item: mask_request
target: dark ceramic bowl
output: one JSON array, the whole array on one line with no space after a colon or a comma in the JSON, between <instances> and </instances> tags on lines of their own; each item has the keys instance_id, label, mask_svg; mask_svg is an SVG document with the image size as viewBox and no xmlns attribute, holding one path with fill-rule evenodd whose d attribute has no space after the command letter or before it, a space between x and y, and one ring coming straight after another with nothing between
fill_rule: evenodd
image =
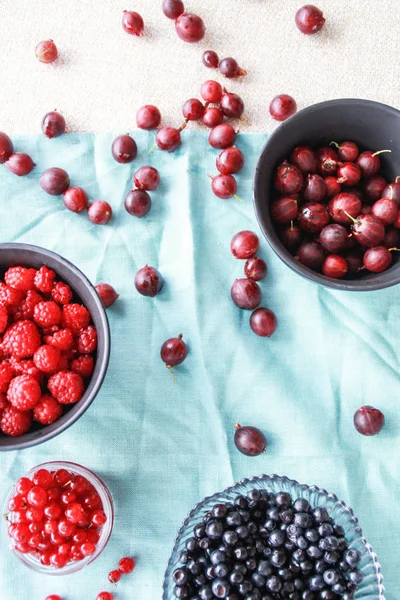
<instances>
[{"instance_id":1,"label":"dark ceramic bowl","mask_svg":"<svg viewBox=\"0 0 400 600\"><path fill-rule=\"evenodd\" d=\"M366 100L352 99L339 99L316 104L299 112L280 125L276 131L270 136L261 153L255 172L253 194L254 207L260 228L274 251L284 263L297 273L315 282L332 288L351 291L371 291L391 286L400 282L400 265L398 253L393 253L393 264L388 270L378 274L367 274L358 279L331 279L304 266L292 256L279 239L270 215L270 205L275 196L273 189L273 177L276 166L289 156L294 148L299 145L326 146L332 141L352 140L363 150L391 149L391 153L380 154L383 175L391 183L400 173L400 111L386 105Z\"/></svg>"},{"instance_id":2,"label":"dark ceramic bowl","mask_svg":"<svg viewBox=\"0 0 400 600\"><path fill-rule=\"evenodd\" d=\"M11 266L20 265L28 267L39 268L44 264L55 271L58 277L70 285L75 295L88 309L98 334L98 345L95 369L88 386L80 401L68 407L60 419L48 426L33 423L30 431L23 435L16 437L11 437L0 434L0 451L24 449L44 442L58 435L80 418L95 398L103 382L108 366L110 350L110 334L108 321L105 310L95 289L83 273L70 262L53 252L37 246L17 243L0 244L0 275L3 276L5 271Z\"/></svg>"}]
</instances>

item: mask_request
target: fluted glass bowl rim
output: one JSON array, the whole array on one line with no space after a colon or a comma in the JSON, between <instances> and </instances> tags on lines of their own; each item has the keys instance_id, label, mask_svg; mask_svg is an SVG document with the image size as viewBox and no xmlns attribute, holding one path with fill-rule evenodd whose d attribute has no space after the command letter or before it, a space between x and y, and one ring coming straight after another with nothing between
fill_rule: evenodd
<instances>
[{"instance_id":1,"label":"fluted glass bowl rim","mask_svg":"<svg viewBox=\"0 0 400 600\"><path fill-rule=\"evenodd\" d=\"M348 514L349 521L352 526L352 531L357 541L363 545L375 573L375 584L378 596L363 595L363 584L361 584L355 595L355 600L385 600L382 569L377 556L371 545L364 536L358 520L354 513L353 509L337 497L337 495L315 485L300 484L297 480L275 474L263 474L249 478L244 478L223 490L206 497L193 508L183 522L176 536L172 552L164 576L162 600L176 600L174 596L168 594L171 586L172 574L179 561L179 555L182 550L180 545L187 528L195 525L194 521L198 514L205 505L216 503L221 500L222 495L234 493L242 493L247 485L253 484L258 486L279 483L293 489L292 493L301 491L320 495L325 499L325 503L330 502ZM290 492L290 488L284 490Z\"/></svg>"}]
</instances>

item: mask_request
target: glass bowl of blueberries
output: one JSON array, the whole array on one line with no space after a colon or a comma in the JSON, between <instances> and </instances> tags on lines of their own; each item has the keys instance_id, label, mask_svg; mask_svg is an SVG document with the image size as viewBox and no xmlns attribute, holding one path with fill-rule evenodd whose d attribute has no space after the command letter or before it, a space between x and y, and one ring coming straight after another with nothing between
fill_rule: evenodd
<instances>
[{"instance_id":1,"label":"glass bowl of blueberries","mask_svg":"<svg viewBox=\"0 0 400 600\"><path fill-rule=\"evenodd\" d=\"M222 492L206 498L191 511L178 533L165 575L162 599L213 600L217 598L234 600L385 600L381 567L371 546L363 536L358 520L351 509L335 495L315 486L302 485L293 480L275 475L262 475L241 481Z\"/></svg>"}]
</instances>

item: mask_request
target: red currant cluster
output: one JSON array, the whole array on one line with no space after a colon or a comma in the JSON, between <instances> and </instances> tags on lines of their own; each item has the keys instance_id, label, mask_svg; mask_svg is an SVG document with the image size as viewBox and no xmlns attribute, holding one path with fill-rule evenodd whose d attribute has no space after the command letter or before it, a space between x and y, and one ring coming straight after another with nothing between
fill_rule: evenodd
<instances>
[{"instance_id":1,"label":"red currant cluster","mask_svg":"<svg viewBox=\"0 0 400 600\"><path fill-rule=\"evenodd\" d=\"M232 239L230 246L233 256L238 259L246 260L244 270L246 278L236 279L232 285L231 292L231 296L234 303L240 308L246 310L254 310L250 318L250 325L253 331L258 335L264 337L270 337L275 331L277 327L277 320L275 314L270 310L266 308L258 308L260 304L262 295L261 290L257 282L264 279L267 273L267 265L262 259L256 256L259 246L259 240L257 235L250 231L246 230L237 233Z\"/></svg>"},{"instance_id":2,"label":"red currant cluster","mask_svg":"<svg viewBox=\"0 0 400 600\"><path fill-rule=\"evenodd\" d=\"M97 544L100 538L101 530L107 519L100 496L93 485L81 475L72 474L66 469L51 471L42 468L35 472L31 478L21 477L15 484L15 493L10 500L8 507L10 511L8 518L10 522L8 532L15 550L23 554L30 554L39 559L43 565L60 569L72 561L81 561L95 553Z\"/></svg>"},{"instance_id":3,"label":"red currant cluster","mask_svg":"<svg viewBox=\"0 0 400 600\"><path fill-rule=\"evenodd\" d=\"M0 282L0 331L3 335L1 346L0 369L0 429L4 435L17 436L24 434L31 428L32 420L43 425L50 425L62 415L64 406L78 402L83 395L88 381L94 370L97 344L97 332L91 321L90 313L84 306L73 301L73 293L69 285L56 279L56 273L44 265L39 269L17 266L8 268L4 276L4 282Z\"/></svg>"}]
</instances>

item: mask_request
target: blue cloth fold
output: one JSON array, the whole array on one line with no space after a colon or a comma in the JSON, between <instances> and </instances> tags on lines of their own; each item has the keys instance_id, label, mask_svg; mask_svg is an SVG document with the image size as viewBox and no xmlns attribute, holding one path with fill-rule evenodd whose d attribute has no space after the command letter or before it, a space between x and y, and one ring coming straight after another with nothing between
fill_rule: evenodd
<instances>
[{"instance_id":1,"label":"blue cloth fold","mask_svg":"<svg viewBox=\"0 0 400 600\"><path fill-rule=\"evenodd\" d=\"M41 576L24 567L9 551L5 525L1 529L0 592L1 600L43 600L49 593L59 593L64 600L95 599L99 591L112 588L106 576L124 554L137 556L136 572L122 579L115 593L118 600L159 600L163 576L178 527L190 509L200 500L242 478L263 473L276 473L331 490L352 506L383 567L388 600L396 600L400 588L398 566L400 468L398 346L400 334L400 310L397 287L378 292L351 294L318 287L293 273L276 257L260 234L260 256L268 261L269 275L261 284L264 305L274 310L280 323L272 339L257 338L249 327L249 313L236 308L229 297L232 281L243 274L243 262L232 258L229 245L232 236L242 228L258 231L252 207L252 176L265 135L239 134L237 144L245 153L246 165L238 177L238 194L243 200L221 201L212 195L208 174L214 174L216 151L208 147L206 134L184 131L182 145L175 153L147 152L154 144L154 133L133 132L140 152L133 164L119 165L111 157L112 134L70 134L49 141L42 136L14 136L15 150L29 152L38 165L28 177L17 178L0 165L0 241L21 241L46 247L70 259L95 283L102 281L112 284L121 296L108 312L112 335L112 354L106 381L90 409L74 426L50 442L21 452L1 454L0 490L5 497L16 478L41 461L62 459L80 462L98 473L107 483L115 501L116 517L112 538L102 555L89 568L68 577ZM94 226L84 214L76 215L64 209L61 199L47 196L38 185L40 172L54 165L68 170L72 184L85 187L91 199L106 199L115 213L107 226ZM152 193L152 211L140 221L126 214L122 200L132 185L132 172L146 163L158 168L162 179L159 189ZM232 441L235 423L258 425L269 440L266 454L254 459L239 454ZM379 437L364 438L353 429L353 411L367 403L382 409L387 423ZM164 340L182 332L190 350L186 362L175 369L176 385L158 355ZM132 284L136 271L147 263L158 268L166 280L162 293L154 299L141 297Z\"/></svg>"}]
</instances>

